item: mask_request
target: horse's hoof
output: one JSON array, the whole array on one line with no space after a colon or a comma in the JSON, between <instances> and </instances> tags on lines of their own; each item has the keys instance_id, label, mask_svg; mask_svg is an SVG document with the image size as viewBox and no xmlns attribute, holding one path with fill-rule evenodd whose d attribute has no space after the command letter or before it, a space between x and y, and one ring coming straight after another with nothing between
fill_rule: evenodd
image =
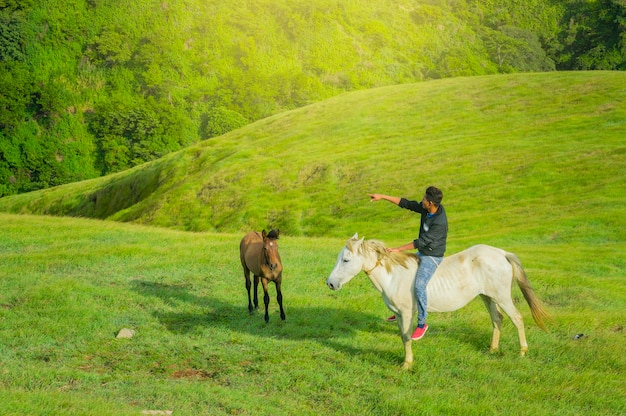
<instances>
[{"instance_id":1,"label":"horse's hoof","mask_svg":"<svg viewBox=\"0 0 626 416\"><path fill-rule=\"evenodd\" d=\"M281 319L284 321L286 318L285 314L281 314Z\"/></svg>"},{"instance_id":2,"label":"horse's hoof","mask_svg":"<svg viewBox=\"0 0 626 416\"><path fill-rule=\"evenodd\" d=\"M404 362L401 368L403 369L401 370L408 370L412 368L413 364L413 362Z\"/></svg>"}]
</instances>

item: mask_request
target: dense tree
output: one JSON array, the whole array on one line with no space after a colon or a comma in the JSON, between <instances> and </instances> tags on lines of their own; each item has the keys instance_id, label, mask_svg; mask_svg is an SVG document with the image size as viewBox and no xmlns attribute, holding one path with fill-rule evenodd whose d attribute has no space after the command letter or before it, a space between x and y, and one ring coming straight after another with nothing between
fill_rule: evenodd
<instances>
[{"instance_id":1,"label":"dense tree","mask_svg":"<svg viewBox=\"0 0 626 416\"><path fill-rule=\"evenodd\" d=\"M400 3L390 0L372 0L366 3L336 0L254 0L236 3L213 0L162 1L158 0L121 0L113 2L98 0L0 0L0 196L22 192L119 171L167 154L199 140L213 138L252 121L330 97L346 91L446 77L529 71L564 69L624 69L624 0L425 0Z\"/></svg>"},{"instance_id":2,"label":"dense tree","mask_svg":"<svg viewBox=\"0 0 626 416\"><path fill-rule=\"evenodd\" d=\"M224 107L215 107L203 115L201 120L200 135L201 138L208 138L218 136L245 125L248 123L248 120L239 113Z\"/></svg>"},{"instance_id":3,"label":"dense tree","mask_svg":"<svg viewBox=\"0 0 626 416\"><path fill-rule=\"evenodd\" d=\"M626 70L626 0L595 0L589 1L575 0L567 2L567 7L563 16L557 61L559 69L578 70L598 69L603 70Z\"/></svg>"},{"instance_id":4,"label":"dense tree","mask_svg":"<svg viewBox=\"0 0 626 416\"><path fill-rule=\"evenodd\" d=\"M23 61L25 58L25 54L24 49L26 41L23 25L20 19L6 11L0 11L0 62Z\"/></svg>"},{"instance_id":5,"label":"dense tree","mask_svg":"<svg viewBox=\"0 0 626 416\"><path fill-rule=\"evenodd\" d=\"M475 11L473 17L467 17L468 21L472 21L475 30L483 41L493 62L498 65L499 72L540 71L549 71L555 69L554 59L546 53L547 45L552 43L558 32L557 22L562 13L562 9L559 5L543 0L482 0L471 2L471 10Z\"/></svg>"},{"instance_id":6,"label":"dense tree","mask_svg":"<svg viewBox=\"0 0 626 416\"><path fill-rule=\"evenodd\" d=\"M539 40L536 34L528 30L513 26L502 26L495 30L485 29L489 35L485 37L485 43L489 51L492 61L497 64L500 72L537 71L541 72L555 70L555 64L553 60L548 57Z\"/></svg>"},{"instance_id":7,"label":"dense tree","mask_svg":"<svg viewBox=\"0 0 626 416\"><path fill-rule=\"evenodd\" d=\"M0 0L0 11L5 12L10 12L29 9L34 2L34 0Z\"/></svg>"},{"instance_id":8,"label":"dense tree","mask_svg":"<svg viewBox=\"0 0 626 416\"><path fill-rule=\"evenodd\" d=\"M153 160L173 151L179 150L194 141L194 135L185 116L174 108L166 104L161 104L150 98L137 104L126 104L119 102L111 102L97 108L90 120L89 125L96 138L97 153L97 165L102 174L112 173L129 168L147 161Z\"/></svg>"}]
</instances>

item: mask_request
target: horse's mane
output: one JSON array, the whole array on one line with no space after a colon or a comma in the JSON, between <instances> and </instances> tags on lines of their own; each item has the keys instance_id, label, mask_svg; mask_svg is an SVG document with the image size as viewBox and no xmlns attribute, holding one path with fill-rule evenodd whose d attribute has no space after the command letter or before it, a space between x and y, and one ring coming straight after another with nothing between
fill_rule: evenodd
<instances>
[{"instance_id":1,"label":"horse's mane","mask_svg":"<svg viewBox=\"0 0 626 416\"><path fill-rule=\"evenodd\" d=\"M419 260L417 256L413 253L408 251L400 252L387 252L385 244L378 240L368 240L363 242L361 249L363 251L367 250L372 251L377 255L378 260L386 269L389 274L393 266L400 266L406 268L410 266L409 262L418 262Z\"/></svg>"}]
</instances>

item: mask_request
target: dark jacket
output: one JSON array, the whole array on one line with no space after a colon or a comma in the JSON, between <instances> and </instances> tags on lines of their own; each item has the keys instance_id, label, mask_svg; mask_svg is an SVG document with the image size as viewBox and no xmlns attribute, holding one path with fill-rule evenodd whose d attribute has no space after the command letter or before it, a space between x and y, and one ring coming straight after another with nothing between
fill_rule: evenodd
<instances>
[{"instance_id":1,"label":"dark jacket","mask_svg":"<svg viewBox=\"0 0 626 416\"><path fill-rule=\"evenodd\" d=\"M428 212L423 206L421 202L401 198L399 207L413 211L421 214L420 228L418 238L413 241L414 248L418 249L421 254L436 257L443 257L446 249L446 244L448 229L448 223L446 213L444 208L441 204L436 213L429 217Z\"/></svg>"}]
</instances>

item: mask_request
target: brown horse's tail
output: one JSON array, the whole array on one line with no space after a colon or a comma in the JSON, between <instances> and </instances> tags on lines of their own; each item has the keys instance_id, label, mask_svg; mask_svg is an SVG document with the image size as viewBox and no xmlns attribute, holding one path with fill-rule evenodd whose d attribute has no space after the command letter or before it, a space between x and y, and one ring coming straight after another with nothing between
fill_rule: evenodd
<instances>
[{"instance_id":1,"label":"brown horse's tail","mask_svg":"<svg viewBox=\"0 0 626 416\"><path fill-rule=\"evenodd\" d=\"M513 267L513 276L517 282L520 289L530 308L534 320L541 329L547 332L548 331L543 320L550 320L550 316L543 306L531 287L530 283L518 257L512 253L506 253L506 258Z\"/></svg>"}]
</instances>

